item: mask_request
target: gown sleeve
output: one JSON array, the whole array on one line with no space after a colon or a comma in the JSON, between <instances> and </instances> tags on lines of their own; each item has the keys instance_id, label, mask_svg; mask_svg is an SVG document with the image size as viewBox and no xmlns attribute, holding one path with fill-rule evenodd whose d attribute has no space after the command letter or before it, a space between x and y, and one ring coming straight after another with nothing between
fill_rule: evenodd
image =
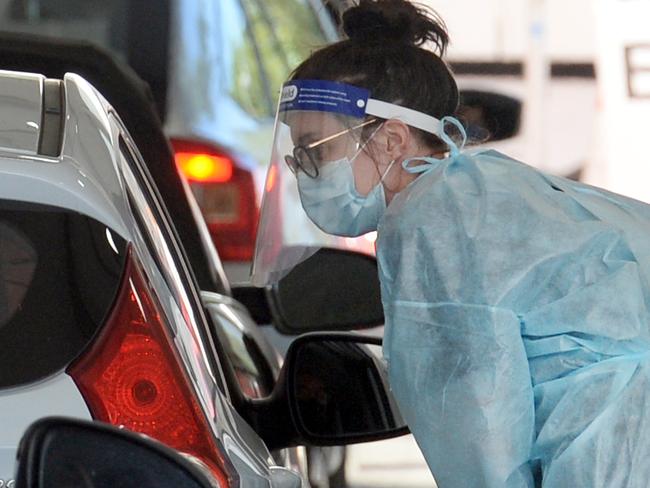
<instances>
[{"instance_id":1,"label":"gown sleeve","mask_svg":"<svg viewBox=\"0 0 650 488\"><path fill-rule=\"evenodd\" d=\"M465 174L454 177L448 171L437 175L425 175L432 181L409 192L407 202L392 204L380 230L378 257L386 322L384 353L389 364L390 385L400 408L440 488L518 488L535 486L529 461L535 433L534 397L527 357L520 330L520 319L511 309L497 305L498 287L513 281L508 269L500 269L499 261L507 259L508 249L493 248L500 238L499 230L489 226L489 216L483 215L481 184Z\"/></svg>"},{"instance_id":2,"label":"gown sleeve","mask_svg":"<svg viewBox=\"0 0 650 488\"><path fill-rule=\"evenodd\" d=\"M514 488L534 486L529 461L534 433L534 406L532 388L524 347L520 336L518 318L510 311L491 307L461 304L396 301L391 304L390 319L396 328L392 337L389 371L391 386L403 414L440 488Z\"/></svg>"}]
</instances>

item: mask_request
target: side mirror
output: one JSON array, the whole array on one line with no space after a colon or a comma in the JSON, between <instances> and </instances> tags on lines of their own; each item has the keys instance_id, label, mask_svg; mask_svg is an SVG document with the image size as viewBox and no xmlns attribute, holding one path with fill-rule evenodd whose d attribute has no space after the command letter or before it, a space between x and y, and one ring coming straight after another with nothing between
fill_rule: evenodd
<instances>
[{"instance_id":1,"label":"side mirror","mask_svg":"<svg viewBox=\"0 0 650 488\"><path fill-rule=\"evenodd\" d=\"M456 114L466 125L469 138L481 143L498 141L508 139L518 134L520 128L522 111L522 105L521 101L503 94L478 90L460 90L460 104Z\"/></svg>"},{"instance_id":2,"label":"side mirror","mask_svg":"<svg viewBox=\"0 0 650 488\"><path fill-rule=\"evenodd\" d=\"M323 248L308 259L298 265L286 276L275 285L267 289L237 288L233 290L234 297L245 305L259 324L272 323L282 333L292 335L315 331L364 329L382 325L384 321L376 259L368 255L335 249Z\"/></svg>"},{"instance_id":3,"label":"side mirror","mask_svg":"<svg viewBox=\"0 0 650 488\"><path fill-rule=\"evenodd\" d=\"M312 333L301 336L294 340L288 350L280 379L272 396L268 399L251 403L248 417L249 421L271 449L303 444L315 446L341 445L379 440L403 435L409 432L388 387L386 366L381 358L381 339L349 333ZM268 419L273 413L279 421L269 424ZM279 413L288 410L291 415L282 417Z\"/></svg>"},{"instance_id":4,"label":"side mirror","mask_svg":"<svg viewBox=\"0 0 650 488\"><path fill-rule=\"evenodd\" d=\"M16 488L50 488L75 487L110 488L118 486L122 488L210 488L214 486L207 469L157 442L143 436L102 423L63 418L49 417L32 424L23 437L18 451Z\"/></svg>"},{"instance_id":5,"label":"side mirror","mask_svg":"<svg viewBox=\"0 0 650 488\"><path fill-rule=\"evenodd\" d=\"M381 339L356 335L326 335L306 335L296 339L289 350L288 390L290 406L299 433L308 444L325 445L337 445L362 442L370 437L374 440L406 433L406 424L388 387L386 366L381 358Z\"/></svg>"}]
</instances>

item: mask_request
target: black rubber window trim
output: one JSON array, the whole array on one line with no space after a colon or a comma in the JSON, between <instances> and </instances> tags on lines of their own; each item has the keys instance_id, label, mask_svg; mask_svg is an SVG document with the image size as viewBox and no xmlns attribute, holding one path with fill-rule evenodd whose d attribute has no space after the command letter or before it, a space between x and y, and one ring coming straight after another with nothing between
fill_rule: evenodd
<instances>
[{"instance_id":1,"label":"black rubber window trim","mask_svg":"<svg viewBox=\"0 0 650 488\"><path fill-rule=\"evenodd\" d=\"M58 157L61 153L65 123L65 92L63 82L59 80L45 79L43 85L41 124L38 145L38 154L53 157Z\"/></svg>"}]
</instances>

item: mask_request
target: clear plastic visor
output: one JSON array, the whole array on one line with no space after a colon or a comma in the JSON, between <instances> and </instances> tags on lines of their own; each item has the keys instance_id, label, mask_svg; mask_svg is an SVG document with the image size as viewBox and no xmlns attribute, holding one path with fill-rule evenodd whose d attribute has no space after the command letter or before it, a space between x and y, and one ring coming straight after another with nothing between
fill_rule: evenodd
<instances>
[{"instance_id":1,"label":"clear plastic visor","mask_svg":"<svg viewBox=\"0 0 650 488\"><path fill-rule=\"evenodd\" d=\"M321 168L329 163L345 159L352 160L360 151L368 131L372 131L379 122L375 117L353 117L330 112L289 110L279 112L277 117L270 164L265 184L251 280L254 285L263 286L277 282L299 263L311 256L322 247L343 249L372 254L374 250L374 235L352 238L333 236L322 231L309 219L302 206L297 185L297 173L317 181L321 173Z\"/></svg>"}]
</instances>

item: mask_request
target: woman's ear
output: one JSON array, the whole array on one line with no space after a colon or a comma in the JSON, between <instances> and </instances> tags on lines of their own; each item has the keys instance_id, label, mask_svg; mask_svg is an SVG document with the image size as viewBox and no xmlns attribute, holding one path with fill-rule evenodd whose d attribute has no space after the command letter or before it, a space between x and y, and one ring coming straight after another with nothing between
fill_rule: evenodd
<instances>
[{"instance_id":1,"label":"woman's ear","mask_svg":"<svg viewBox=\"0 0 650 488\"><path fill-rule=\"evenodd\" d=\"M385 138L385 152L389 155L391 160L396 159L403 155L408 153L413 142L413 134L407 124L397 119L388 119L383 125L383 131Z\"/></svg>"}]
</instances>

